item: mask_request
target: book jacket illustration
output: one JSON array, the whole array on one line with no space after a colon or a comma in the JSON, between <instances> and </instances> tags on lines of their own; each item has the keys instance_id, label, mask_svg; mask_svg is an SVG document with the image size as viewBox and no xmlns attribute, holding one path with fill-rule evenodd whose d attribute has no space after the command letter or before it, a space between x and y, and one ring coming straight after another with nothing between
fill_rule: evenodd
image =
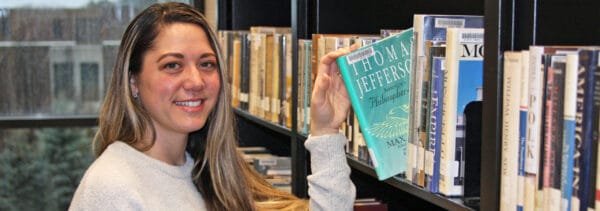
<instances>
[{"instance_id":1,"label":"book jacket illustration","mask_svg":"<svg viewBox=\"0 0 600 211\"><path fill-rule=\"evenodd\" d=\"M379 180L383 180L406 171L407 163L408 126L410 117L409 107L410 93L410 71L413 36L413 30L411 28L398 34L386 38L367 46L362 47L337 59L341 74L344 80L355 114L356 114Z\"/></svg>"}]
</instances>

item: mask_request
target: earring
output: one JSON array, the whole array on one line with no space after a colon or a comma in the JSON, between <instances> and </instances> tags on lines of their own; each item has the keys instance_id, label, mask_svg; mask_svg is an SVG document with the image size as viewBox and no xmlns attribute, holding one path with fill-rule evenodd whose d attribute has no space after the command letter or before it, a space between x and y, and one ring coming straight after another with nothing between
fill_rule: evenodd
<instances>
[{"instance_id":1,"label":"earring","mask_svg":"<svg viewBox=\"0 0 600 211\"><path fill-rule=\"evenodd\" d=\"M139 93L137 92L136 92L132 94L132 97L136 99L139 97Z\"/></svg>"}]
</instances>

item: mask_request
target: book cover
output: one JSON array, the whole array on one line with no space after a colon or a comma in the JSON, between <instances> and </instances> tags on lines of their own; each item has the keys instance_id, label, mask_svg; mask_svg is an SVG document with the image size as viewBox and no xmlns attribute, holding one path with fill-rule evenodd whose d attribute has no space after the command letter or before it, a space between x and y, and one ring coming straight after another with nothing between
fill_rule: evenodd
<instances>
[{"instance_id":1,"label":"book cover","mask_svg":"<svg viewBox=\"0 0 600 211\"><path fill-rule=\"evenodd\" d=\"M517 185L514 184L518 177L518 162L519 134L520 110L521 70L521 54L517 51L505 51L503 65L503 77L502 126L502 145L501 160L500 195L500 210L504 211L517 210Z\"/></svg>"},{"instance_id":2,"label":"book cover","mask_svg":"<svg viewBox=\"0 0 600 211\"><path fill-rule=\"evenodd\" d=\"M412 28L386 38L367 46L363 46L353 52L338 58L337 61L351 101L353 109L356 115L372 161L379 180L383 180L406 171L406 147L408 139L408 121L410 117L409 109L410 89L410 71L413 36Z\"/></svg>"},{"instance_id":3,"label":"book cover","mask_svg":"<svg viewBox=\"0 0 600 211\"><path fill-rule=\"evenodd\" d=\"M440 193L449 196L458 196L462 195L464 159L464 125L463 112L465 107L469 102L477 100L480 95L483 82L483 29L453 28L447 29L446 60L447 70L445 75L444 92L444 100L442 106L442 118L440 166Z\"/></svg>"}]
</instances>

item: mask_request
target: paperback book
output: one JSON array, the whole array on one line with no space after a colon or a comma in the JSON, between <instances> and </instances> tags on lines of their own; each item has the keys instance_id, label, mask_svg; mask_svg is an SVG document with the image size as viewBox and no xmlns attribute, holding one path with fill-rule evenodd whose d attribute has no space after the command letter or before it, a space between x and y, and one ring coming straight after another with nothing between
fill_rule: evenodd
<instances>
[{"instance_id":1,"label":"paperback book","mask_svg":"<svg viewBox=\"0 0 600 211\"><path fill-rule=\"evenodd\" d=\"M337 59L341 74L346 86L354 111L356 115L374 167L379 180L384 180L406 171L407 161L408 122L410 118L409 105L410 93L410 71L413 36L413 30L411 28L398 34L383 39L370 45L364 46L352 52Z\"/></svg>"}]
</instances>

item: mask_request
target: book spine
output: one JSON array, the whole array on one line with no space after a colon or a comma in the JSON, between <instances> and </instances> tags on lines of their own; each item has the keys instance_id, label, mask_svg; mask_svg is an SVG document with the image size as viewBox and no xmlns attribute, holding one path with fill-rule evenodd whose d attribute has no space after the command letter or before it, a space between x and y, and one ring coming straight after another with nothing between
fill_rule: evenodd
<instances>
[{"instance_id":1,"label":"book spine","mask_svg":"<svg viewBox=\"0 0 600 211\"><path fill-rule=\"evenodd\" d=\"M573 161L575 133L576 98L577 82L577 78L578 54L568 54L566 60L565 77L564 100L564 121L562 153L561 178L561 210L565 210L567 211L571 210L572 185L573 179Z\"/></svg>"},{"instance_id":2,"label":"book spine","mask_svg":"<svg viewBox=\"0 0 600 211\"><path fill-rule=\"evenodd\" d=\"M265 38L264 49L264 57L262 60L264 63L263 82L261 86L262 90L262 99L261 106L263 113L263 118L268 121L272 121L273 111L271 108L271 100L274 99L273 93L274 93L273 89L276 85L275 80L273 77L274 67L273 68L274 62L274 38L273 34L267 34Z\"/></svg>"},{"instance_id":3,"label":"book spine","mask_svg":"<svg viewBox=\"0 0 600 211\"><path fill-rule=\"evenodd\" d=\"M443 94L443 85L444 79L443 77L445 69L445 62L444 57L437 57L433 59L432 79L430 119L429 139L428 148L428 154L432 161L428 166L431 166L430 181L428 186L430 191L437 194L439 191L440 164L441 138L442 110Z\"/></svg>"},{"instance_id":4,"label":"book spine","mask_svg":"<svg viewBox=\"0 0 600 211\"><path fill-rule=\"evenodd\" d=\"M517 188L514 184L517 179L518 164L519 124L520 85L521 69L521 57L519 52L511 51L506 51L504 54L504 65L503 72L504 76L503 83L503 100L502 109L503 107L502 132L501 174L500 189L500 210L503 211L515 210L517 206Z\"/></svg>"},{"instance_id":5,"label":"book spine","mask_svg":"<svg viewBox=\"0 0 600 211\"><path fill-rule=\"evenodd\" d=\"M281 76L280 78L282 68L281 67L281 45L282 47L281 38L281 34L275 34L273 38L272 63L272 71L271 73L273 82L271 92L271 99L269 103L270 112L271 112L270 120L275 124L280 124L280 118L279 120L280 112L280 103L281 99L280 97L280 93L282 89L280 79L281 81Z\"/></svg>"},{"instance_id":6,"label":"book spine","mask_svg":"<svg viewBox=\"0 0 600 211\"><path fill-rule=\"evenodd\" d=\"M522 211L524 204L525 180L526 140L527 127L528 95L529 74L528 69L528 63L529 51L522 51L519 53L521 56L521 67L520 71L521 75L520 80L520 93L519 97L520 101L519 112L520 112L519 116L520 120L519 125L519 131L518 168L517 201L517 210Z\"/></svg>"},{"instance_id":7,"label":"book spine","mask_svg":"<svg viewBox=\"0 0 600 211\"><path fill-rule=\"evenodd\" d=\"M579 55L580 61L580 70L585 71L588 78L585 85L583 104L583 110L582 125L583 123L582 132L583 136L580 151L581 155L580 160L580 177L579 190L580 210L588 210L588 208L593 208L593 203L595 195L595 191L592 191L595 186L595 179L592 174L596 167L593 159L597 152L593 147L597 145L598 135L598 116L600 113L599 109L600 83L600 71L597 65L598 63L598 50L582 50Z\"/></svg>"},{"instance_id":8,"label":"book spine","mask_svg":"<svg viewBox=\"0 0 600 211\"><path fill-rule=\"evenodd\" d=\"M545 117L545 134L543 165L544 176L543 181L544 187L545 201L544 205L549 209L556 209L560 208L560 177L562 145L562 134L564 122L563 113L564 115L564 105L563 101L564 95L564 56L560 55L547 54L544 58L547 73L545 109L547 110Z\"/></svg>"},{"instance_id":9,"label":"book spine","mask_svg":"<svg viewBox=\"0 0 600 211\"><path fill-rule=\"evenodd\" d=\"M537 46L531 46L529 50L529 58L528 62L529 66L528 71L529 75L528 100L527 137L525 159L525 176L524 211L533 211L536 207L536 200L539 196L538 191L538 184L540 152L540 148L542 125L543 108L542 104L544 91L543 90L545 78L544 77L545 75L541 66L541 56L544 50L543 47Z\"/></svg>"},{"instance_id":10,"label":"book spine","mask_svg":"<svg viewBox=\"0 0 600 211\"><path fill-rule=\"evenodd\" d=\"M305 67L302 80L303 84L302 87L304 95L301 97L303 97L303 101L302 108L303 106L302 119L302 126L301 130L304 134L308 134L309 132L310 124L309 126L310 118L310 100L312 87L311 84L312 84L311 73L312 66L308 64L309 62L308 57L309 59L309 51L307 50L312 50L305 45L306 50L304 55L305 61Z\"/></svg>"},{"instance_id":11,"label":"book spine","mask_svg":"<svg viewBox=\"0 0 600 211\"><path fill-rule=\"evenodd\" d=\"M306 108L304 103L306 94L305 91L305 85L304 81L305 79L304 75L307 74L306 68L307 68L305 61L306 60L304 52L308 50L304 44L303 40L298 40L298 65L297 78L298 88L297 94L298 94L296 111L297 115L297 126L296 130L302 133L306 132L303 129L305 128L304 121L304 112Z\"/></svg>"},{"instance_id":12,"label":"book spine","mask_svg":"<svg viewBox=\"0 0 600 211\"><path fill-rule=\"evenodd\" d=\"M294 86L293 82L292 59L292 37L290 33L286 33L283 38L285 57L284 61L285 65L284 64L285 72L285 95L284 99L282 103L282 107L284 114L284 120L286 128L292 128L293 123L292 120L292 114L293 110L292 105L292 101L295 99L292 99L292 86Z\"/></svg>"},{"instance_id":13,"label":"book spine","mask_svg":"<svg viewBox=\"0 0 600 211\"><path fill-rule=\"evenodd\" d=\"M239 37L238 35L233 42L233 55L231 59L232 59L232 69L231 67L233 79L232 80L232 103L233 107L238 108L240 108L240 103L239 99L240 91L241 80L240 78L242 74L241 73L241 62L242 58L241 51L241 41Z\"/></svg>"},{"instance_id":14,"label":"book spine","mask_svg":"<svg viewBox=\"0 0 600 211\"><path fill-rule=\"evenodd\" d=\"M414 15L413 24L413 36L414 50L411 67L411 74L410 79L411 89L413 93L410 100L411 105L416 105L417 101L419 101L421 90L416 89L417 78L416 76L421 73L419 66L419 61L421 57L422 48L421 43L423 43L423 21L424 15ZM406 179L416 184L418 183L418 153L420 146L418 126L420 118L414 118L409 121L409 142L407 150L407 157L408 155L407 164ZM411 106L411 113L415 113L418 106Z\"/></svg>"},{"instance_id":15,"label":"book spine","mask_svg":"<svg viewBox=\"0 0 600 211\"><path fill-rule=\"evenodd\" d=\"M278 87L277 100L274 105L277 110L277 115L276 119L278 124L285 127L285 110L284 103L286 95L286 76L285 69L286 71L285 65L286 65L285 61L286 57L285 34L278 37L278 43L279 49L277 53L278 55L278 83L279 81Z\"/></svg>"},{"instance_id":16,"label":"book spine","mask_svg":"<svg viewBox=\"0 0 600 211\"><path fill-rule=\"evenodd\" d=\"M249 102L250 72L249 68L250 66L250 47L251 43L250 34L245 33L241 35L242 40L241 45L242 60L241 67L241 73L240 80L241 82L239 99L240 103L240 108L245 111L249 111Z\"/></svg>"},{"instance_id":17,"label":"book spine","mask_svg":"<svg viewBox=\"0 0 600 211\"><path fill-rule=\"evenodd\" d=\"M590 167L589 176L590 174L590 183L588 187L590 194L588 198L588 210L594 210L596 209L594 201L596 197L597 197L593 187L595 187L597 183L597 179L594 172L596 172L598 167L597 166L598 164L595 158L598 156L597 146L599 145L598 141L600 138L600 73L600 58L599 54L600 50L597 49L593 55L590 65L590 69L594 72L595 76L594 85L594 97L593 99L594 103L592 119L592 140L591 145L588 146L591 152L589 165Z\"/></svg>"}]
</instances>

